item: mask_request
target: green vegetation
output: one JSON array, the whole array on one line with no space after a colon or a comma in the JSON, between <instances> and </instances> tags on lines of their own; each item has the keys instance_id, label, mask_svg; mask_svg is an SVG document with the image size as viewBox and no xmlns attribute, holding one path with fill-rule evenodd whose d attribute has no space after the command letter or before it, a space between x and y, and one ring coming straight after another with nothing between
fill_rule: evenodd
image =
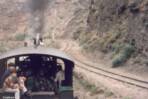
<instances>
[{"instance_id":1,"label":"green vegetation","mask_svg":"<svg viewBox=\"0 0 148 99\"><path fill-rule=\"evenodd\" d=\"M91 95L101 94L105 94L106 97L109 97L114 95L113 92L112 92L105 88L102 88L102 85L100 88L95 85L90 83L90 82L83 78L83 76L79 75L76 73L74 73L74 77L77 79L78 79L79 82L82 86L83 84L83 87L87 90L91 92Z\"/></svg>"},{"instance_id":2,"label":"green vegetation","mask_svg":"<svg viewBox=\"0 0 148 99\"><path fill-rule=\"evenodd\" d=\"M0 53L2 53L6 51L7 50L4 44L2 43L0 43Z\"/></svg>"},{"instance_id":3,"label":"green vegetation","mask_svg":"<svg viewBox=\"0 0 148 99\"><path fill-rule=\"evenodd\" d=\"M107 90L105 93L105 96L108 97L115 95L113 93L113 92Z\"/></svg>"},{"instance_id":4,"label":"green vegetation","mask_svg":"<svg viewBox=\"0 0 148 99\"><path fill-rule=\"evenodd\" d=\"M15 40L20 41L26 40L25 39L26 35L24 34L16 34L15 36Z\"/></svg>"},{"instance_id":5,"label":"green vegetation","mask_svg":"<svg viewBox=\"0 0 148 99\"><path fill-rule=\"evenodd\" d=\"M115 67L124 64L129 58L130 60L131 55L136 51L136 47L134 47L135 43L135 40L133 39L127 39L125 38L127 33L126 27L125 23L120 24L114 25L112 29L105 33L89 32L91 33L81 33L79 38L80 42L80 44L83 48L85 51L92 52L100 51L104 53L105 54L110 53L112 61L112 66Z\"/></svg>"},{"instance_id":6,"label":"green vegetation","mask_svg":"<svg viewBox=\"0 0 148 99\"><path fill-rule=\"evenodd\" d=\"M92 95L97 94L98 90L97 92L98 88L94 85L90 84L88 81L84 80L83 76L81 76L76 73L74 73L74 76L77 80L78 78L78 80L81 85L83 85L83 86L86 90L90 91Z\"/></svg>"},{"instance_id":7,"label":"green vegetation","mask_svg":"<svg viewBox=\"0 0 148 99\"><path fill-rule=\"evenodd\" d=\"M129 97L125 97L122 99L132 99Z\"/></svg>"},{"instance_id":8,"label":"green vegetation","mask_svg":"<svg viewBox=\"0 0 148 99\"><path fill-rule=\"evenodd\" d=\"M124 46L121 46L119 45L119 47L117 47L117 49L115 48L115 54L113 58L112 65L114 67L121 65L121 64L125 63L131 56L135 50L135 48L131 45L130 44L125 44ZM120 48L120 47L122 47ZM121 49L122 48L122 49Z\"/></svg>"},{"instance_id":9,"label":"green vegetation","mask_svg":"<svg viewBox=\"0 0 148 99\"><path fill-rule=\"evenodd\" d=\"M110 32L111 33L102 34L105 35L101 37L99 36L95 33L84 33L80 34L80 45L82 45L85 50L92 51L99 50L103 52L107 52L107 51L111 45L119 39L121 35L121 33L117 32L118 33L114 33Z\"/></svg>"},{"instance_id":10,"label":"green vegetation","mask_svg":"<svg viewBox=\"0 0 148 99\"><path fill-rule=\"evenodd\" d=\"M98 91L96 90L98 90L96 86L91 84L87 81L83 79L84 80L79 80L79 81L83 86L86 90L90 91L92 95L97 94Z\"/></svg>"}]
</instances>

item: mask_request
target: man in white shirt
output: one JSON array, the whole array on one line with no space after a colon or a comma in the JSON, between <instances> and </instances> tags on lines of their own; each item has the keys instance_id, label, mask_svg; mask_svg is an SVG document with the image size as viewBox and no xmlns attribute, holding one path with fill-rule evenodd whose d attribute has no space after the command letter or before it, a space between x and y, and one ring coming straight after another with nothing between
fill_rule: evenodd
<instances>
[{"instance_id":1,"label":"man in white shirt","mask_svg":"<svg viewBox=\"0 0 148 99\"><path fill-rule=\"evenodd\" d=\"M61 65L58 65L57 70L58 68L58 71L56 75L55 82L57 82L59 89L61 87L62 83L63 80L64 82L65 78L64 72Z\"/></svg>"}]
</instances>

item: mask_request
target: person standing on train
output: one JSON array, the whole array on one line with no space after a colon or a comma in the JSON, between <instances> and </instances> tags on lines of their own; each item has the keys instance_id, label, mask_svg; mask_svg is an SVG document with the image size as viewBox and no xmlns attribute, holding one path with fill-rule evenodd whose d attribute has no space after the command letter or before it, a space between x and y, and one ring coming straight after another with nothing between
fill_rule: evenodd
<instances>
[{"instance_id":1,"label":"person standing on train","mask_svg":"<svg viewBox=\"0 0 148 99\"><path fill-rule=\"evenodd\" d=\"M56 87L60 88L62 85L62 81L66 80L65 79L64 71L63 70L61 65L59 65L57 66L57 70L58 70L55 78L55 82L56 82L58 86Z\"/></svg>"}]
</instances>

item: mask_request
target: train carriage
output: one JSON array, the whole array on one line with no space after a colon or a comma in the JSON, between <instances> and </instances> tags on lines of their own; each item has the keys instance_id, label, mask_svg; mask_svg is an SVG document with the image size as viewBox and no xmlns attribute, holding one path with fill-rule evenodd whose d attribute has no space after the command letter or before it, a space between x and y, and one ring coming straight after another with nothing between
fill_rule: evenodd
<instances>
[{"instance_id":1,"label":"train carriage","mask_svg":"<svg viewBox=\"0 0 148 99\"><path fill-rule=\"evenodd\" d=\"M25 84L30 93L27 97L27 99L73 99L73 76L72 78L73 73L74 63L72 59L69 56L62 52L56 49L39 47L38 48L30 47L23 47L25 48L21 48L17 49L7 52L0 56L0 79L4 74L8 67L8 64L13 62L15 67L17 68L17 74L18 76L21 75L25 76L27 79L25 82ZM3 90L3 79L1 79L0 88L0 99L18 99L17 97L16 98L16 93L11 91L12 92ZM59 67L61 67L63 72L64 78L60 85L55 81L57 72ZM21 99L23 99L20 97L19 99Z\"/></svg>"}]
</instances>

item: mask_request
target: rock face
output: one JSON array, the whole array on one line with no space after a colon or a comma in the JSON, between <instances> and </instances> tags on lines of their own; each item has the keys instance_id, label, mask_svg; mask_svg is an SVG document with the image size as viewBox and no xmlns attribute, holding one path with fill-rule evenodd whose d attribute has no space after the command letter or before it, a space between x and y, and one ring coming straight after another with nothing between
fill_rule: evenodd
<instances>
[{"instance_id":1,"label":"rock face","mask_svg":"<svg viewBox=\"0 0 148 99\"><path fill-rule=\"evenodd\" d=\"M148 57L148 19L148 0L48 0L49 2L48 6L44 14L44 27L43 32L45 37L62 38L68 38L77 40L86 50L93 51L101 51L107 53L113 53L113 57L114 56L127 51L123 51L127 46L131 46L136 54L139 53L145 57ZM24 11L25 7L24 6L26 0L0 0L0 21L1 19L0 31L1 35L5 35L5 34L25 32L28 27L27 22L27 15Z\"/></svg>"},{"instance_id":2,"label":"rock face","mask_svg":"<svg viewBox=\"0 0 148 99\"><path fill-rule=\"evenodd\" d=\"M48 22L46 26L49 26L47 27L46 28L46 32L48 28L48 30L52 35L52 33L56 35L56 37L71 38L73 37L73 34L79 32L77 31L82 29L80 28L86 27L87 23L86 22L89 10L88 11L89 4L89 0L82 0L84 1L80 0L56 0L50 4L51 6L49 8L47 18Z\"/></svg>"},{"instance_id":3,"label":"rock face","mask_svg":"<svg viewBox=\"0 0 148 99\"><path fill-rule=\"evenodd\" d=\"M25 27L24 28L25 20L22 9L22 2L23 0L22 1L16 0L1 0L0 3L0 19L1 23L0 28L0 35L1 33L0 39L2 39L7 36L11 36L13 35L8 35L14 33L21 32L23 31Z\"/></svg>"},{"instance_id":4,"label":"rock face","mask_svg":"<svg viewBox=\"0 0 148 99\"><path fill-rule=\"evenodd\" d=\"M49 22L50 30L58 36L60 37L67 38L71 38L79 41L82 46L86 49L90 51L101 51L107 53L113 53L113 57L120 56L121 52L122 53L121 57L123 57L123 61L128 60L125 58L130 58L134 52L137 56L140 52L143 58L144 57L148 57L148 44L147 46L148 40L148 6L148 1L146 0L61 0L55 0L54 4L53 2L51 9L50 8L51 12L48 18ZM55 19L53 20L50 19Z\"/></svg>"},{"instance_id":5,"label":"rock face","mask_svg":"<svg viewBox=\"0 0 148 99\"><path fill-rule=\"evenodd\" d=\"M88 19L87 21L89 33L95 34L97 35L96 40L92 41L93 43L94 41L96 42L89 45L92 46L97 50L100 49L106 52L112 52L117 54L118 56L122 50L122 49L127 48L124 46L129 45L134 48L136 54L137 56L140 52L142 56L142 57L146 58L147 57L148 58L148 33L148 1L146 0L91 0L89 11ZM101 46L101 48L99 47L96 46L99 46ZM97 43L97 45L93 45ZM123 54L126 54L126 50L125 53ZM112 55L115 56L117 55Z\"/></svg>"},{"instance_id":6,"label":"rock face","mask_svg":"<svg viewBox=\"0 0 148 99\"><path fill-rule=\"evenodd\" d=\"M128 42L131 42L132 40L135 42L135 46L139 49L146 51L147 51L148 47L147 42L148 44L148 38L147 40L148 34L147 35L148 29L148 1L146 0L98 0L91 0L90 14L88 18L88 24L91 30L95 30L101 33L105 33L109 32L114 29L115 32L118 29L120 29L119 32L123 32L122 35L127 39L124 39Z\"/></svg>"}]
</instances>

